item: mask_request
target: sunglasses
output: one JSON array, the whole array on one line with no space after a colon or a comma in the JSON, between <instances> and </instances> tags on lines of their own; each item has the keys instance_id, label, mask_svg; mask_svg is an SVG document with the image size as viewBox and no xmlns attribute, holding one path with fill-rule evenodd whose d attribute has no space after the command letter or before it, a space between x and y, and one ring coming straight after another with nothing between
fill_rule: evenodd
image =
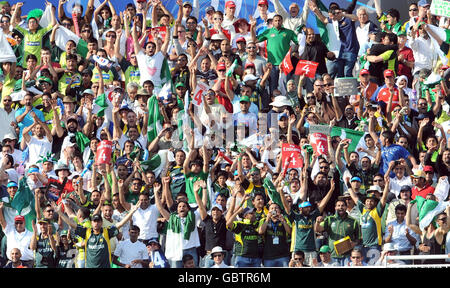
<instances>
[{"instance_id":1,"label":"sunglasses","mask_svg":"<svg viewBox=\"0 0 450 288\"><path fill-rule=\"evenodd\" d=\"M437 220L441 221L445 221L444 222L448 219L446 218L441 218Z\"/></svg>"},{"instance_id":2,"label":"sunglasses","mask_svg":"<svg viewBox=\"0 0 450 288\"><path fill-rule=\"evenodd\" d=\"M9 23L11 21L7 20L2 20L1 23Z\"/></svg>"},{"instance_id":3,"label":"sunglasses","mask_svg":"<svg viewBox=\"0 0 450 288\"><path fill-rule=\"evenodd\" d=\"M409 11L418 11L418 9L416 8L411 8L413 9L409 9Z\"/></svg>"},{"instance_id":4,"label":"sunglasses","mask_svg":"<svg viewBox=\"0 0 450 288\"><path fill-rule=\"evenodd\" d=\"M46 210L48 211L44 211L49 213L51 212L54 212L54 210Z\"/></svg>"},{"instance_id":5,"label":"sunglasses","mask_svg":"<svg viewBox=\"0 0 450 288\"><path fill-rule=\"evenodd\" d=\"M8 99L4 99L3 102L12 102L12 100Z\"/></svg>"},{"instance_id":6,"label":"sunglasses","mask_svg":"<svg viewBox=\"0 0 450 288\"><path fill-rule=\"evenodd\" d=\"M326 166L322 166L318 168L322 169L328 169L330 167Z\"/></svg>"},{"instance_id":7,"label":"sunglasses","mask_svg":"<svg viewBox=\"0 0 450 288\"><path fill-rule=\"evenodd\" d=\"M69 27L71 26L71 23L62 23L62 26Z\"/></svg>"},{"instance_id":8,"label":"sunglasses","mask_svg":"<svg viewBox=\"0 0 450 288\"><path fill-rule=\"evenodd\" d=\"M303 261L303 258L294 258L295 261L301 261L299 262Z\"/></svg>"},{"instance_id":9,"label":"sunglasses","mask_svg":"<svg viewBox=\"0 0 450 288\"><path fill-rule=\"evenodd\" d=\"M351 256L352 259L361 259L361 257L359 256Z\"/></svg>"},{"instance_id":10,"label":"sunglasses","mask_svg":"<svg viewBox=\"0 0 450 288\"><path fill-rule=\"evenodd\" d=\"M116 38L116 36L112 34L110 34L105 36L108 38Z\"/></svg>"},{"instance_id":11,"label":"sunglasses","mask_svg":"<svg viewBox=\"0 0 450 288\"><path fill-rule=\"evenodd\" d=\"M227 70L218 70L218 72L225 72Z\"/></svg>"},{"instance_id":12,"label":"sunglasses","mask_svg":"<svg viewBox=\"0 0 450 288\"><path fill-rule=\"evenodd\" d=\"M214 257L212 258L221 257L224 255L220 254L216 254L212 256Z\"/></svg>"},{"instance_id":13,"label":"sunglasses","mask_svg":"<svg viewBox=\"0 0 450 288\"><path fill-rule=\"evenodd\" d=\"M384 180L382 179L377 179L375 180L374 178L373 182L380 182Z\"/></svg>"},{"instance_id":14,"label":"sunglasses","mask_svg":"<svg viewBox=\"0 0 450 288\"><path fill-rule=\"evenodd\" d=\"M88 32L89 33L92 31L90 30L82 30L82 33Z\"/></svg>"},{"instance_id":15,"label":"sunglasses","mask_svg":"<svg viewBox=\"0 0 450 288\"><path fill-rule=\"evenodd\" d=\"M15 225L19 225L23 224L23 222L15 222Z\"/></svg>"},{"instance_id":16,"label":"sunglasses","mask_svg":"<svg viewBox=\"0 0 450 288\"><path fill-rule=\"evenodd\" d=\"M312 99L316 99L315 98L314 96L310 96L305 98L308 100Z\"/></svg>"}]
</instances>

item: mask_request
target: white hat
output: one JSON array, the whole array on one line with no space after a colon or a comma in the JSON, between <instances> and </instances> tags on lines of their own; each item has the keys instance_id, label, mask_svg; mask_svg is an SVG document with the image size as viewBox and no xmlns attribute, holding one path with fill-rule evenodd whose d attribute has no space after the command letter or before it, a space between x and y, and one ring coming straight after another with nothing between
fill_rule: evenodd
<instances>
[{"instance_id":1,"label":"white hat","mask_svg":"<svg viewBox=\"0 0 450 288\"><path fill-rule=\"evenodd\" d=\"M252 74L246 74L248 75L244 76L243 81L244 82L255 80L256 80L259 78Z\"/></svg>"},{"instance_id":2,"label":"white hat","mask_svg":"<svg viewBox=\"0 0 450 288\"><path fill-rule=\"evenodd\" d=\"M394 243L392 243L388 242L390 243L385 243L383 247L383 251L389 252L390 251L397 251L397 249L395 247Z\"/></svg>"},{"instance_id":3,"label":"white hat","mask_svg":"<svg viewBox=\"0 0 450 288\"><path fill-rule=\"evenodd\" d=\"M17 136L16 138L15 134L11 133L7 133L6 135L5 133L3 140L7 139L16 140L17 140Z\"/></svg>"},{"instance_id":4,"label":"white hat","mask_svg":"<svg viewBox=\"0 0 450 288\"><path fill-rule=\"evenodd\" d=\"M222 249L223 248L219 246L215 246L211 251L211 258L213 258L213 255L216 253L222 253L226 252Z\"/></svg>"},{"instance_id":5,"label":"white hat","mask_svg":"<svg viewBox=\"0 0 450 288\"><path fill-rule=\"evenodd\" d=\"M222 206L218 204L214 204L211 209L211 210L215 208L219 209L222 213L223 211L223 210Z\"/></svg>"},{"instance_id":6,"label":"white hat","mask_svg":"<svg viewBox=\"0 0 450 288\"><path fill-rule=\"evenodd\" d=\"M371 185L367 191L366 192L372 191L376 191L380 193L382 193L381 187L377 185Z\"/></svg>"},{"instance_id":7,"label":"white hat","mask_svg":"<svg viewBox=\"0 0 450 288\"><path fill-rule=\"evenodd\" d=\"M271 103L269 105L277 107L287 106L291 106L292 105L288 98L286 96L280 95L281 96L276 96L274 101Z\"/></svg>"},{"instance_id":8,"label":"white hat","mask_svg":"<svg viewBox=\"0 0 450 288\"><path fill-rule=\"evenodd\" d=\"M225 40L227 39L224 35L217 33L211 36L211 40Z\"/></svg>"}]
</instances>

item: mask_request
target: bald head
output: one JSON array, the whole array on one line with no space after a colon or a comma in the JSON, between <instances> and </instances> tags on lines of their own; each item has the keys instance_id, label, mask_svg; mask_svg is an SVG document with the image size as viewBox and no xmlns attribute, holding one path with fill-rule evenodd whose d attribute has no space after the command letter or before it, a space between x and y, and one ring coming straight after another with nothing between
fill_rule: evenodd
<instances>
[{"instance_id":1,"label":"bald head","mask_svg":"<svg viewBox=\"0 0 450 288\"><path fill-rule=\"evenodd\" d=\"M315 41L315 33L313 29L311 28L306 28L306 42L309 43L314 43Z\"/></svg>"},{"instance_id":2,"label":"bald head","mask_svg":"<svg viewBox=\"0 0 450 288\"><path fill-rule=\"evenodd\" d=\"M297 3L292 3L289 7L290 18L291 17L297 17L297 16L299 12L299 7Z\"/></svg>"}]
</instances>

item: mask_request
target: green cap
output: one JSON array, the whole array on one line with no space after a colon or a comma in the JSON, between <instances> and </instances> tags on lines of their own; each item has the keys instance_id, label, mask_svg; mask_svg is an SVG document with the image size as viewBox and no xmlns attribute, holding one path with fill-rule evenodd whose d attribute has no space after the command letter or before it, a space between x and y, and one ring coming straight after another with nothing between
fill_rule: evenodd
<instances>
[{"instance_id":1,"label":"green cap","mask_svg":"<svg viewBox=\"0 0 450 288\"><path fill-rule=\"evenodd\" d=\"M327 245L324 245L320 248L319 253L327 253L331 252L331 248Z\"/></svg>"},{"instance_id":2,"label":"green cap","mask_svg":"<svg viewBox=\"0 0 450 288\"><path fill-rule=\"evenodd\" d=\"M175 87L177 88L180 87L186 87L184 83L182 82L178 82Z\"/></svg>"},{"instance_id":3,"label":"green cap","mask_svg":"<svg viewBox=\"0 0 450 288\"><path fill-rule=\"evenodd\" d=\"M254 167L250 169L249 173L256 172L260 173L260 169L256 167Z\"/></svg>"},{"instance_id":4,"label":"green cap","mask_svg":"<svg viewBox=\"0 0 450 288\"><path fill-rule=\"evenodd\" d=\"M241 96L239 102L250 102L250 98L247 96Z\"/></svg>"},{"instance_id":5,"label":"green cap","mask_svg":"<svg viewBox=\"0 0 450 288\"><path fill-rule=\"evenodd\" d=\"M37 20L41 18L43 14L43 11L40 9L34 9L30 11L27 16L27 23L29 19L33 18L37 19Z\"/></svg>"},{"instance_id":6,"label":"green cap","mask_svg":"<svg viewBox=\"0 0 450 288\"><path fill-rule=\"evenodd\" d=\"M53 83L49 78L44 76L40 76L39 78L38 76L38 82L46 82L50 84L54 84Z\"/></svg>"},{"instance_id":7,"label":"green cap","mask_svg":"<svg viewBox=\"0 0 450 288\"><path fill-rule=\"evenodd\" d=\"M406 31L402 30L400 30L397 35L398 36L407 36L407 35Z\"/></svg>"},{"instance_id":8,"label":"green cap","mask_svg":"<svg viewBox=\"0 0 450 288\"><path fill-rule=\"evenodd\" d=\"M63 230L60 232L60 236L67 236L68 234L68 230Z\"/></svg>"},{"instance_id":9,"label":"green cap","mask_svg":"<svg viewBox=\"0 0 450 288\"><path fill-rule=\"evenodd\" d=\"M48 225L49 221L47 219L43 218L42 218L38 221L39 225L41 223L47 223Z\"/></svg>"}]
</instances>

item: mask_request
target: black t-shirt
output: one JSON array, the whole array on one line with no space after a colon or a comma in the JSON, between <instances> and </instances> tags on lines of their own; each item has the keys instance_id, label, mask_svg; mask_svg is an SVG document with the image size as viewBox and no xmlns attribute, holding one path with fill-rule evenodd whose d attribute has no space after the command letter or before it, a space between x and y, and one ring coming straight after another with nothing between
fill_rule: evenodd
<instances>
[{"instance_id":1,"label":"black t-shirt","mask_svg":"<svg viewBox=\"0 0 450 288\"><path fill-rule=\"evenodd\" d=\"M319 63L316 74L317 73L321 74L327 73L327 69L325 59L329 51L327 47L320 41L315 41L314 43L310 44L306 43L306 44L304 52L300 58L305 60L312 61Z\"/></svg>"},{"instance_id":2,"label":"black t-shirt","mask_svg":"<svg viewBox=\"0 0 450 288\"><path fill-rule=\"evenodd\" d=\"M214 223L212 216L208 215L203 222L205 223L205 240L206 238L205 247L205 251L211 251L214 247L219 246L225 248L226 237L227 231L225 218L222 216L218 223Z\"/></svg>"}]
</instances>

